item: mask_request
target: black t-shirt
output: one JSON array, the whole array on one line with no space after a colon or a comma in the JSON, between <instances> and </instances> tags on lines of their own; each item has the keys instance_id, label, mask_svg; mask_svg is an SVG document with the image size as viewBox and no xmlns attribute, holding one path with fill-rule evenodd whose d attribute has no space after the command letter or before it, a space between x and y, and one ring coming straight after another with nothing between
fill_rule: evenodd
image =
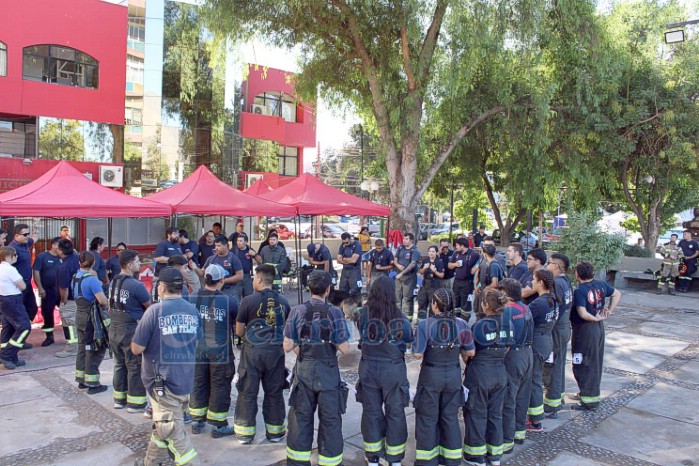
<instances>
[{"instance_id":1,"label":"black t-shirt","mask_svg":"<svg viewBox=\"0 0 699 466\"><path fill-rule=\"evenodd\" d=\"M62 261L58 256L52 255L49 251L44 251L37 256L33 265L33 270L38 271L40 276L42 286L44 289L48 288L52 289L56 287L56 272L58 267Z\"/></svg>"},{"instance_id":2,"label":"black t-shirt","mask_svg":"<svg viewBox=\"0 0 699 466\"><path fill-rule=\"evenodd\" d=\"M477 264L480 257L478 253L471 249L468 249L465 253L455 252L451 255L450 262L455 263L461 260L462 262L462 266L455 269L455 280L473 280L474 277L471 271L473 267Z\"/></svg>"},{"instance_id":3,"label":"black t-shirt","mask_svg":"<svg viewBox=\"0 0 699 466\"><path fill-rule=\"evenodd\" d=\"M285 322L290 312L290 307L287 299L276 291L265 290L261 292L256 292L242 299L239 308L236 322L246 325L245 340L253 346L272 345L281 345L283 341L283 334Z\"/></svg>"},{"instance_id":4,"label":"black t-shirt","mask_svg":"<svg viewBox=\"0 0 699 466\"><path fill-rule=\"evenodd\" d=\"M154 257L160 257L164 256L169 258L169 257L177 255L183 255L182 249L179 243L176 242L174 243L168 240L164 240L159 243L156 248L154 255ZM165 263L156 263L154 272L155 276L158 276L161 269L168 265Z\"/></svg>"},{"instance_id":5,"label":"black t-shirt","mask_svg":"<svg viewBox=\"0 0 699 466\"><path fill-rule=\"evenodd\" d=\"M678 245L682 250L685 258L685 262L694 262L698 261L696 257L692 259L686 259L695 254L699 249L699 243L694 240L687 241L683 238Z\"/></svg>"},{"instance_id":6,"label":"black t-shirt","mask_svg":"<svg viewBox=\"0 0 699 466\"><path fill-rule=\"evenodd\" d=\"M434 265L437 272L444 272L444 266L442 262L438 257L431 263L429 257L425 258L419 267L422 272L422 268L427 264L435 264ZM423 279L426 280L441 279L435 275L429 267L423 274Z\"/></svg>"},{"instance_id":7,"label":"black t-shirt","mask_svg":"<svg viewBox=\"0 0 699 466\"><path fill-rule=\"evenodd\" d=\"M517 265L513 266L509 269L508 277L521 282L521 278L528 272L529 272L527 267L524 261L520 261Z\"/></svg>"},{"instance_id":8,"label":"black t-shirt","mask_svg":"<svg viewBox=\"0 0 699 466\"><path fill-rule=\"evenodd\" d=\"M588 313L595 316L606 307L606 298L612 296L615 290L605 282L600 280L593 280L580 284L575 290L573 294L573 306L571 314L571 322L574 326L589 323L580 317L577 311L577 307L585 307Z\"/></svg>"},{"instance_id":9,"label":"black t-shirt","mask_svg":"<svg viewBox=\"0 0 699 466\"><path fill-rule=\"evenodd\" d=\"M454 251L449 248L446 253L439 253L439 257L442 261L445 267L444 274L444 280L448 280L454 277L455 273L455 269L449 269L447 265L450 261L450 259Z\"/></svg>"}]
</instances>

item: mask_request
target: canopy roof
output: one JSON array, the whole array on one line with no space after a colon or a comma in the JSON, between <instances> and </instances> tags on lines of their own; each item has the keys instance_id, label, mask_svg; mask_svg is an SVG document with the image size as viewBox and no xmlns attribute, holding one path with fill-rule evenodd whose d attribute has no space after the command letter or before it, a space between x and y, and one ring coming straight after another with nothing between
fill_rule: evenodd
<instances>
[{"instance_id":1,"label":"canopy roof","mask_svg":"<svg viewBox=\"0 0 699 466\"><path fill-rule=\"evenodd\" d=\"M244 191L246 193L251 195L258 196L272 191L274 189L262 178L260 178Z\"/></svg>"},{"instance_id":2,"label":"canopy roof","mask_svg":"<svg viewBox=\"0 0 699 466\"><path fill-rule=\"evenodd\" d=\"M259 196L262 198L297 207L299 215L353 215L376 216L390 216L390 207L374 203L346 193L324 183L310 173L305 173L293 181L268 193Z\"/></svg>"},{"instance_id":3,"label":"canopy roof","mask_svg":"<svg viewBox=\"0 0 699 466\"><path fill-rule=\"evenodd\" d=\"M180 183L163 191L150 195L148 199L171 205L174 213L181 213L201 215L248 216L296 216L296 210L293 206L284 205L244 193L226 184L217 177L206 167L202 165L198 168L188 177Z\"/></svg>"},{"instance_id":4,"label":"canopy roof","mask_svg":"<svg viewBox=\"0 0 699 466\"><path fill-rule=\"evenodd\" d=\"M110 217L114 218L137 217L168 217L172 211L170 206L151 200L134 197L103 186L89 179L67 161L62 161L40 177L26 185L0 195L0 216L24 216L74 218L93 218Z\"/></svg>"}]
</instances>

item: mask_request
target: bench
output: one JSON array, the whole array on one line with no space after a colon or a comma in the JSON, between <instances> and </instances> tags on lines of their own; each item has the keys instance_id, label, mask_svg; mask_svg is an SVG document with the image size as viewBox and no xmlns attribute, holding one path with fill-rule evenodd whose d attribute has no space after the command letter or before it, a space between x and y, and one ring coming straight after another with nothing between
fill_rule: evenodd
<instances>
[{"instance_id":1,"label":"bench","mask_svg":"<svg viewBox=\"0 0 699 466\"><path fill-rule=\"evenodd\" d=\"M655 275L640 271L618 270L614 274L614 288L630 288L632 284L640 284L647 285L651 282L655 288L657 285L657 278ZM693 278L699 278L699 270L693 274Z\"/></svg>"}]
</instances>

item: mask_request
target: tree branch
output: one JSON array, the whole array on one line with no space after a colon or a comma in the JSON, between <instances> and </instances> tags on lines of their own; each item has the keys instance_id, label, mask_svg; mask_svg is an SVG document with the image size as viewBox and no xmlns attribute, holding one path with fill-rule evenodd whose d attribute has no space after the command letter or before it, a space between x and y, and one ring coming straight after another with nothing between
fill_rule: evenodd
<instances>
[{"instance_id":1,"label":"tree branch","mask_svg":"<svg viewBox=\"0 0 699 466\"><path fill-rule=\"evenodd\" d=\"M441 28L442 23L447 9L447 2L444 0L439 0L436 7L431 23L424 38L419 57L418 74L418 80L425 90L426 87L426 81L432 61L437 41Z\"/></svg>"},{"instance_id":2,"label":"tree branch","mask_svg":"<svg viewBox=\"0 0 699 466\"><path fill-rule=\"evenodd\" d=\"M391 129L390 119L382 87L380 82L378 70L369 52L361 40L359 28L357 21L351 9L344 0L332 0L333 5L340 9L347 18L351 38L356 48L362 63L362 67L368 82L372 98L372 104L381 140L386 147L387 158L387 162L400 166L396 145Z\"/></svg>"},{"instance_id":3,"label":"tree branch","mask_svg":"<svg viewBox=\"0 0 699 466\"><path fill-rule=\"evenodd\" d=\"M504 105L498 105L481 114L469 122L463 125L455 134L443 150L441 154L433 161L419 185L416 194L418 199L423 195L446 160L461 140L479 124L494 115L500 113L506 109Z\"/></svg>"},{"instance_id":4,"label":"tree branch","mask_svg":"<svg viewBox=\"0 0 699 466\"><path fill-rule=\"evenodd\" d=\"M415 91L416 87L415 78L410 59L409 42L408 43L407 28L405 24L401 28L401 47L403 58L405 70L407 78L409 92Z\"/></svg>"},{"instance_id":5,"label":"tree branch","mask_svg":"<svg viewBox=\"0 0 699 466\"><path fill-rule=\"evenodd\" d=\"M629 189L628 182L628 171L630 162L629 158L625 158L623 166L621 176L621 180L625 198L636 215L638 219L641 232L647 231L647 227L643 213L642 209L635 201L632 197Z\"/></svg>"}]
</instances>

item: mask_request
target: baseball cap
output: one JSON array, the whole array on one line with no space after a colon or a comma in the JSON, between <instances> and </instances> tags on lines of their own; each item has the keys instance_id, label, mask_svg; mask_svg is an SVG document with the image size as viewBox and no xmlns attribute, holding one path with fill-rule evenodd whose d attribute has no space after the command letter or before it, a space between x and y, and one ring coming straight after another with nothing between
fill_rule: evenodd
<instances>
[{"instance_id":1,"label":"baseball cap","mask_svg":"<svg viewBox=\"0 0 699 466\"><path fill-rule=\"evenodd\" d=\"M165 283L180 284L184 284L184 279L182 273L177 269L173 267L170 266L163 268L160 272L158 276L159 280Z\"/></svg>"},{"instance_id":2,"label":"baseball cap","mask_svg":"<svg viewBox=\"0 0 699 466\"><path fill-rule=\"evenodd\" d=\"M211 276L211 281L218 281L224 279L228 274L224 268L217 264L210 264L205 270L205 274Z\"/></svg>"}]
</instances>

